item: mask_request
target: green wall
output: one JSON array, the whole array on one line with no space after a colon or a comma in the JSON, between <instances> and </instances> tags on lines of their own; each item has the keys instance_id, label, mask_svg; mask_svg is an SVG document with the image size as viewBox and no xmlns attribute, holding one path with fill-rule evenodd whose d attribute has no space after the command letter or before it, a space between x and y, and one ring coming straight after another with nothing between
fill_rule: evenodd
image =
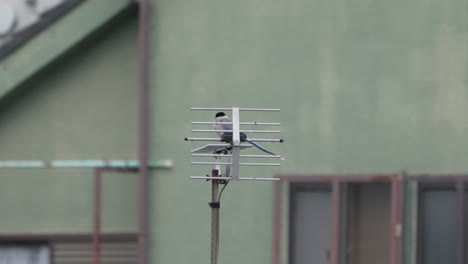
<instances>
[{"instance_id":1,"label":"green wall","mask_svg":"<svg viewBox=\"0 0 468 264\"><path fill-rule=\"evenodd\" d=\"M285 144L264 144L287 159L281 168L242 168L242 175L271 177L278 173L319 173L414 172L467 172L468 149L463 145L468 123L465 116L467 108L468 19L465 15L468 3L458 0L438 1L434 0L396 1L372 0L293 0L289 1L245 0L232 1L152 0L151 42L151 113L150 160L171 159L175 161L175 169L153 171L150 182L151 199L150 240L151 263L209 263L210 237L209 182L189 180L189 175L206 175L212 168L190 166L190 150L201 145L182 141L190 132L189 121L210 121L215 113L189 111L190 106L282 108L280 113L242 113L241 119L281 123ZM16 93L1 102L0 121L0 159L72 159L137 158L137 22L134 16L114 24L112 28L83 43L18 88ZM91 230L92 170L0 170L0 233L38 233L87 232ZM272 184L267 182L236 182L230 184L223 196L221 214L221 248L220 263L271 263ZM136 178L131 175L105 174L103 231L136 231Z\"/></svg>"},{"instance_id":2,"label":"green wall","mask_svg":"<svg viewBox=\"0 0 468 264\"><path fill-rule=\"evenodd\" d=\"M175 1L153 0L151 96L151 159L170 158L176 160L176 168L169 172L156 172L152 180L151 263L208 263L209 259L209 182L187 180L189 176L209 174L209 169L190 166L189 150L198 144L184 142L182 138L189 134L189 120L212 120L214 113L188 111L190 106L220 107L270 107L283 109L279 114L243 114L241 118L266 121L281 121L286 143L267 145L287 158L281 169L243 169L244 176L260 175L271 176L277 173L316 173L417 172L468 172L468 148L463 144L468 127L466 113L467 107L468 18L465 14L468 2L456 0L438 1L434 0L396 1L372 0L303 0L281 1L263 0ZM271 249L272 183L233 183L223 196L220 263L270 263Z\"/></svg>"},{"instance_id":3,"label":"green wall","mask_svg":"<svg viewBox=\"0 0 468 264\"><path fill-rule=\"evenodd\" d=\"M16 92L2 101L0 116L0 160L108 159L135 159L137 151L137 42L137 21L135 13L112 23L111 28L103 28L97 36L93 36L63 56L20 87L16 88ZM93 173L92 169L1 169L0 174L0 234L35 233L73 233L88 232L92 230ZM104 173L103 212L103 231L134 232L137 224L136 207L137 199L135 174Z\"/></svg>"}]
</instances>

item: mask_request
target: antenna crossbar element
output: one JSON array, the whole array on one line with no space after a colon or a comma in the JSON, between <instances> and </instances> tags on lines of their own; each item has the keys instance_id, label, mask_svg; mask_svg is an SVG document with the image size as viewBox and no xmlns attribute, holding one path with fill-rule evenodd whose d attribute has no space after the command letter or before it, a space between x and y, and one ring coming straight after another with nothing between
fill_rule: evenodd
<instances>
[{"instance_id":1,"label":"antenna crossbar element","mask_svg":"<svg viewBox=\"0 0 468 264\"><path fill-rule=\"evenodd\" d=\"M281 133L281 131L275 130L239 130L239 132L246 133ZM201 130L195 129L191 131L194 132L223 132L221 133L229 132L233 132L233 130Z\"/></svg>"},{"instance_id":2,"label":"antenna crossbar element","mask_svg":"<svg viewBox=\"0 0 468 264\"><path fill-rule=\"evenodd\" d=\"M196 165L231 165L234 167L234 160L231 164L231 162L191 162L191 164ZM282 164L276 163L238 163L238 165L243 166L279 166Z\"/></svg>"},{"instance_id":3,"label":"antenna crossbar element","mask_svg":"<svg viewBox=\"0 0 468 264\"><path fill-rule=\"evenodd\" d=\"M282 124L278 123L271 123L253 122L239 122L239 125L251 125L268 126L279 126ZM218 123L216 122L208 122L199 121L195 122L191 122L191 124L202 125L214 125ZM224 124L234 124L231 122L224 122Z\"/></svg>"},{"instance_id":4,"label":"antenna crossbar element","mask_svg":"<svg viewBox=\"0 0 468 264\"><path fill-rule=\"evenodd\" d=\"M184 139L187 141L215 141L219 142L221 140L218 138L198 138L188 137ZM283 139L249 139L250 141L257 142L283 142Z\"/></svg>"},{"instance_id":5,"label":"antenna crossbar element","mask_svg":"<svg viewBox=\"0 0 468 264\"><path fill-rule=\"evenodd\" d=\"M191 110L198 110L217 111L233 111L234 108L236 108L236 107L228 108L208 108L196 107L192 107ZM279 109L258 108L239 108L237 107L240 110L238 111L263 111L274 112L278 112L281 110Z\"/></svg>"},{"instance_id":6,"label":"antenna crossbar element","mask_svg":"<svg viewBox=\"0 0 468 264\"><path fill-rule=\"evenodd\" d=\"M237 180L247 180L266 181L278 181L281 179L277 178L273 178L247 177L241 177ZM199 176L190 176L191 179L196 179L215 180L231 180L231 177L217 177Z\"/></svg>"},{"instance_id":7,"label":"antenna crossbar element","mask_svg":"<svg viewBox=\"0 0 468 264\"><path fill-rule=\"evenodd\" d=\"M278 155L239 155L242 158L282 158L282 156ZM230 154L191 154L191 156L196 157L231 157L234 155Z\"/></svg>"}]
</instances>

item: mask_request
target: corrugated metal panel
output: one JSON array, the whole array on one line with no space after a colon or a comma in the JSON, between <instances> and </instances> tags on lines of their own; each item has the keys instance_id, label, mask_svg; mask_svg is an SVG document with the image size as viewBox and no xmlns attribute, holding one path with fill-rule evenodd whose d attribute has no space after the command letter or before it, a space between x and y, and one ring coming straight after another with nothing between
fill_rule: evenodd
<instances>
[{"instance_id":1,"label":"corrugated metal panel","mask_svg":"<svg viewBox=\"0 0 468 264\"><path fill-rule=\"evenodd\" d=\"M53 264L92 264L92 242L52 242L52 248ZM137 264L137 245L135 241L123 242L103 242L101 245L101 264Z\"/></svg>"}]
</instances>

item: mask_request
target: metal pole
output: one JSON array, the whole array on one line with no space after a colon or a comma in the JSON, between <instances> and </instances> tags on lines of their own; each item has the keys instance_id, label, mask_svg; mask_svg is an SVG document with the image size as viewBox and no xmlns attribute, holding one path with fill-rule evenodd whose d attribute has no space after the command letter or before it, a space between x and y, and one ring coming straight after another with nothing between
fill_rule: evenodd
<instances>
[{"instance_id":1,"label":"metal pole","mask_svg":"<svg viewBox=\"0 0 468 264\"><path fill-rule=\"evenodd\" d=\"M218 262L219 239L219 212L220 204L218 200L218 194L219 180L212 180L212 197L210 205L211 209L211 264L217 264ZM216 169L212 171L212 177L218 177L220 172Z\"/></svg>"},{"instance_id":2,"label":"metal pole","mask_svg":"<svg viewBox=\"0 0 468 264\"><path fill-rule=\"evenodd\" d=\"M101 206L101 195L102 183L101 168L94 168L94 201L93 232L93 264L100 264L100 238Z\"/></svg>"}]
</instances>

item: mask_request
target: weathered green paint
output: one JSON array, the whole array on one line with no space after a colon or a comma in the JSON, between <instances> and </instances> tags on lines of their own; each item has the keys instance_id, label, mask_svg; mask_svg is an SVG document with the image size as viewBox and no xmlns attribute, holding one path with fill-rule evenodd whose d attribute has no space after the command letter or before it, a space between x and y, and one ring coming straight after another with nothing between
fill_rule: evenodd
<instances>
[{"instance_id":1,"label":"weathered green paint","mask_svg":"<svg viewBox=\"0 0 468 264\"><path fill-rule=\"evenodd\" d=\"M129 18L116 23L111 32L103 32L97 37L80 44L79 48L44 69L41 73L17 88L17 93L1 106L0 117L0 160L71 160L94 159L137 159L137 71L137 20L135 14ZM0 169L0 234L37 233L71 233L92 231L93 181L93 169ZM133 232L137 230L136 202L137 192L137 173L115 173L105 172L103 188L103 231Z\"/></svg>"},{"instance_id":2,"label":"weathered green paint","mask_svg":"<svg viewBox=\"0 0 468 264\"><path fill-rule=\"evenodd\" d=\"M466 115L468 94L467 72L468 54L468 18L465 14L468 2L455 0L442 1L430 0L403 1L365 0L339 0L321 1L311 0L275 1L267 0L173 1L153 0L151 75L151 159L174 158L177 165L175 170L156 172L151 183L151 263L209 263L209 183L188 180L189 175L205 175L211 170L189 165L189 150L199 145L181 140L189 134L189 121L211 121L215 113L197 113L189 111L190 106L221 107L251 107L282 108L280 114L242 113L241 121L282 122L284 144L266 144L276 153L283 155L287 159L281 169L242 169L243 176L271 176L276 173L319 173L414 172L468 172L468 148L464 145L468 124ZM229 187L223 198L221 212L221 248L220 263L269 263L271 254L272 184L239 182Z\"/></svg>"},{"instance_id":3,"label":"weathered green paint","mask_svg":"<svg viewBox=\"0 0 468 264\"><path fill-rule=\"evenodd\" d=\"M97 1L86 1L60 19L45 30L40 33L18 50L0 62L0 99L13 90L13 89L49 64L97 29L110 19L123 10L131 3L129 0L101 0Z\"/></svg>"},{"instance_id":4,"label":"weathered green paint","mask_svg":"<svg viewBox=\"0 0 468 264\"><path fill-rule=\"evenodd\" d=\"M294 0L285 2L266 0L172 1L152 0L151 87L151 141L151 160L173 159L176 169L152 172L150 183L151 198L150 241L151 263L209 263L210 221L209 213L210 185L206 182L189 180L189 176L210 174L210 166L190 166L190 150L201 145L182 140L190 133L190 121L212 121L214 113L189 111L190 106L282 108L281 113L241 113L241 119L248 121L281 122L285 144L264 144L287 159L281 168L242 168L241 175L270 177L277 173L318 173L414 172L468 172L468 149L463 145L468 124L465 114L467 106L468 19L465 15L468 2L449 0L386 1L382 0ZM1 108L0 116L0 159L135 159L137 146L137 32L135 19L115 26L116 31L85 45L19 87L20 94ZM89 232L91 228L92 170L0 170L0 212L0 233ZM236 182L230 184L223 196L221 211L221 248L220 263L271 263L272 184L264 182ZM0 70L10 74L0 76L0 91L8 92L51 60L51 46L60 45L63 54L67 40L49 41L49 34L71 37L87 35L81 22L97 25L125 1L100 1L88 1L3 62ZM136 231L136 176L125 174L106 173L104 177L104 231ZM415 194L408 185L405 263L414 263L414 220ZM103 17L83 17L87 8ZM286 242L282 241L282 261L286 264L285 250ZM75 30L65 32L69 25Z\"/></svg>"}]
</instances>

